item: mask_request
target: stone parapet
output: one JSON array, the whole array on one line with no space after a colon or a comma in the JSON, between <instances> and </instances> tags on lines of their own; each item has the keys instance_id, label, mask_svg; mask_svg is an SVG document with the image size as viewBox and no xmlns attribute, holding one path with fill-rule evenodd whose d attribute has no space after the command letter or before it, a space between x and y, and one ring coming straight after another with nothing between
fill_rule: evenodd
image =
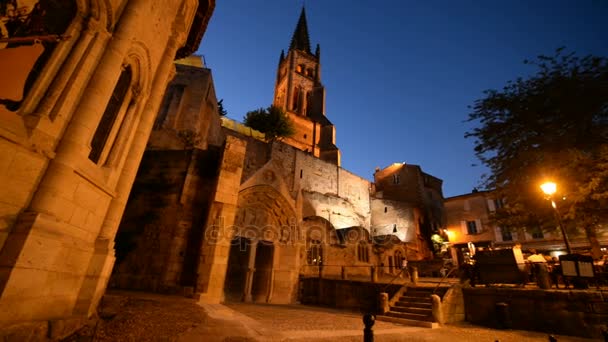
<instances>
[{"instance_id":1,"label":"stone parapet","mask_svg":"<svg viewBox=\"0 0 608 342\"><path fill-rule=\"evenodd\" d=\"M471 323L494 327L500 325L496 307L496 303L507 303L511 327L515 329L541 331L549 333L561 334L595 338L601 337L602 324L608 323L608 298L601 291L575 291L545 290L510 288L463 288L465 302L466 320Z\"/></svg>"}]
</instances>

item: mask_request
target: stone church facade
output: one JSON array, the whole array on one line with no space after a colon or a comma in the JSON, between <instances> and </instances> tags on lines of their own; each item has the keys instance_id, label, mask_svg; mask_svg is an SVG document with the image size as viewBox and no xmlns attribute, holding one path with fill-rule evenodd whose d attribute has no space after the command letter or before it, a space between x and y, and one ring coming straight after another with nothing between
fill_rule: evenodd
<instances>
[{"instance_id":1,"label":"stone church facade","mask_svg":"<svg viewBox=\"0 0 608 342\"><path fill-rule=\"evenodd\" d=\"M223 117L221 126L210 72L194 57L178 62L176 76L168 88L130 197L117 237L117 262L109 284L113 287L185 294L197 297L201 302L214 303L230 300L278 303L293 303L299 301L299 281L303 276L374 281L385 276L391 278L398 274L404 259L413 261L433 258L429 234L443 226L441 180L423 172L419 166L400 163L375 172L373 183L340 167L340 152L335 143L335 128L325 116L324 107L325 96L320 76L320 48L311 54L304 11L302 11L287 54L281 54L273 105L283 107L295 123L296 133L292 138L268 143L260 135Z\"/></svg>"},{"instance_id":2,"label":"stone church facade","mask_svg":"<svg viewBox=\"0 0 608 342\"><path fill-rule=\"evenodd\" d=\"M2 192L0 200L0 336L9 331L8 327L18 323L26 332L47 330L50 337L59 338L92 314L105 290L114 262L114 238L161 101L167 85L174 74L174 60L189 55L197 49L215 5L213 0L169 0L161 2L142 0L119 0L23 1L3 1L0 8L0 181Z\"/></svg>"}]
</instances>

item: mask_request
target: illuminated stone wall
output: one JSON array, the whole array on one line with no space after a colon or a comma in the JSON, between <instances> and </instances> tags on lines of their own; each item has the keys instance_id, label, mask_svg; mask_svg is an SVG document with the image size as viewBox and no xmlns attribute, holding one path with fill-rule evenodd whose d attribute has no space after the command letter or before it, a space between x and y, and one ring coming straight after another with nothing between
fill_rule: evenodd
<instances>
[{"instance_id":1,"label":"illuminated stone wall","mask_svg":"<svg viewBox=\"0 0 608 342\"><path fill-rule=\"evenodd\" d=\"M114 261L114 237L165 89L174 71L173 60L183 45L198 45L214 6L215 1L170 0L161 4L142 0L104 1L74 1L75 11L61 37L45 60L39 73L30 75L32 82L17 109L9 103L0 103L0 182L3 186L0 206L0 328L14 323L79 318L85 319L93 313L105 289ZM0 47L0 65L20 59L9 55L13 46L9 43ZM40 32L32 45L45 40L47 32Z\"/></svg>"}]
</instances>

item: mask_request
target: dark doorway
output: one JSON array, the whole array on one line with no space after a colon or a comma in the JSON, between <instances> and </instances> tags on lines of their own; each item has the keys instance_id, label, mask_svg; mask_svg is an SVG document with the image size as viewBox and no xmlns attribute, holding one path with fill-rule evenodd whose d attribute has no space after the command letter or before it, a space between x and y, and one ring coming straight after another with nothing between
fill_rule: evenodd
<instances>
[{"instance_id":1,"label":"dark doorway","mask_svg":"<svg viewBox=\"0 0 608 342\"><path fill-rule=\"evenodd\" d=\"M248 262L251 246L250 241L245 238L237 237L232 240L228 262L227 270L225 279L224 290L226 301L241 301L243 297L246 280L248 266Z\"/></svg>"},{"instance_id":2,"label":"dark doorway","mask_svg":"<svg viewBox=\"0 0 608 342\"><path fill-rule=\"evenodd\" d=\"M269 242L260 241L257 247L255 261L255 272L253 278L251 293L254 302L266 302L271 288L271 284L273 260L273 245Z\"/></svg>"}]
</instances>

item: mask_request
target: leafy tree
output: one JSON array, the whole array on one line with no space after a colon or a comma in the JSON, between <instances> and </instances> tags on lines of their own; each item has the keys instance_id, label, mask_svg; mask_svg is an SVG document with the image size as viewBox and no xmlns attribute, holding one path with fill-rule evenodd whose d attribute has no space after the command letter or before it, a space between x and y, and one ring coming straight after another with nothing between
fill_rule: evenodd
<instances>
[{"instance_id":1,"label":"leafy tree","mask_svg":"<svg viewBox=\"0 0 608 342\"><path fill-rule=\"evenodd\" d=\"M281 108L275 106L271 106L265 109L261 108L247 113L244 119L245 125L261 132L265 133L267 141L273 141L292 136L295 132L292 121L289 118Z\"/></svg>"},{"instance_id":2,"label":"leafy tree","mask_svg":"<svg viewBox=\"0 0 608 342\"><path fill-rule=\"evenodd\" d=\"M505 199L506 205L496 212L495 219L501 227L510 228L528 227L548 230L556 228L556 221L551 207L538 187L544 180L551 179L558 184L557 204L568 232L583 229L592 245L592 253L597 257L600 252L595 231L602 225L608 229L608 60L603 57L589 56L579 57L560 48L552 57L540 56L535 60L523 62L537 67L537 73L526 79L519 78L510 82L501 90L488 90L484 92L485 98L476 101L468 118L468 122L475 122L479 125L464 135L468 138L475 138L475 151L477 156L491 171L484 181L486 187L496 189L497 195Z\"/></svg>"},{"instance_id":3,"label":"leafy tree","mask_svg":"<svg viewBox=\"0 0 608 342\"><path fill-rule=\"evenodd\" d=\"M218 112L220 116L225 116L227 115L227 111L225 109L223 105L223 99L221 99L221 100L217 102L218 108Z\"/></svg>"}]
</instances>

